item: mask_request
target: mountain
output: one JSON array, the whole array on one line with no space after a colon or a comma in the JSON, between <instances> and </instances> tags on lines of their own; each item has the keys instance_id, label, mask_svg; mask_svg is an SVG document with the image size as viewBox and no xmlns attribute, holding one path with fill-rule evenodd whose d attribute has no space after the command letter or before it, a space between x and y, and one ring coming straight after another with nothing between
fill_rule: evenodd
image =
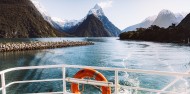
<instances>
[{"instance_id":1,"label":"mountain","mask_svg":"<svg viewBox=\"0 0 190 94\"><path fill-rule=\"evenodd\" d=\"M150 27L156 18L156 16L152 16L145 19L145 20L138 24L130 26L123 30L123 32L126 31L132 31L137 29L135 28L146 28Z\"/></svg>"},{"instance_id":2,"label":"mountain","mask_svg":"<svg viewBox=\"0 0 190 94\"><path fill-rule=\"evenodd\" d=\"M70 34L73 34L77 36L79 35L73 33L75 32L79 32L76 30L81 30L78 28L82 28L79 26L83 26L80 24L85 23L87 22L83 22L89 17L87 16L91 16L93 15L101 21L103 25L104 29L106 29L106 31L106 33L108 30L109 34L104 37L116 37L122 32L114 25L113 25L105 15L102 9L99 5L96 4L94 7L95 8L90 9L86 17L85 17L81 20L80 21L74 20L69 21L67 20L59 20L53 19L54 22L58 24L56 25L58 25L66 32ZM95 36L99 37L96 34ZM100 37L103 37L101 34ZM105 30L102 30L100 31L105 31ZM95 35L92 35L89 36L93 36ZM94 27L89 27L92 28ZM91 24L90 26L92 26ZM86 29L88 29L87 27ZM98 30L97 32L99 32ZM79 36L81 36L80 34Z\"/></svg>"},{"instance_id":3,"label":"mountain","mask_svg":"<svg viewBox=\"0 0 190 94\"><path fill-rule=\"evenodd\" d=\"M155 25L166 28L169 27L172 23L176 24L180 23L179 22L174 13L168 10L164 10L160 11L160 12L155 20L152 25Z\"/></svg>"},{"instance_id":4,"label":"mountain","mask_svg":"<svg viewBox=\"0 0 190 94\"><path fill-rule=\"evenodd\" d=\"M52 26L56 29L61 32L64 32L69 33L76 30L77 27L80 22L81 21L73 20L66 20L55 17L51 17L43 6L44 5L42 5L38 2L40 1L32 0L33 3L38 10L42 15L45 20L51 24L51 26Z\"/></svg>"},{"instance_id":5,"label":"mountain","mask_svg":"<svg viewBox=\"0 0 190 94\"><path fill-rule=\"evenodd\" d=\"M75 30L76 31L72 32L73 35L81 37L117 37L121 32L118 28L111 23L105 15L101 7L97 4L93 7L95 8L90 9L90 10L85 18L76 26L75 25Z\"/></svg>"},{"instance_id":6,"label":"mountain","mask_svg":"<svg viewBox=\"0 0 190 94\"><path fill-rule=\"evenodd\" d=\"M54 17L52 17L52 21L58 25L64 32L69 33L70 33L76 30L76 29L81 22L77 20L66 20Z\"/></svg>"},{"instance_id":7,"label":"mountain","mask_svg":"<svg viewBox=\"0 0 190 94\"><path fill-rule=\"evenodd\" d=\"M176 22L177 20L177 25L184 19L187 14L185 15L184 15L180 13L175 13L175 17L177 18Z\"/></svg>"},{"instance_id":8,"label":"mountain","mask_svg":"<svg viewBox=\"0 0 190 94\"><path fill-rule=\"evenodd\" d=\"M53 37L62 36L66 36L66 34L65 33L61 33L59 32L55 29L47 22L43 19L43 17L30 0L0 0L0 37L3 38L19 38L38 37Z\"/></svg>"},{"instance_id":9,"label":"mountain","mask_svg":"<svg viewBox=\"0 0 190 94\"><path fill-rule=\"evenodd\" d=\"M107 31L104 27L102 22L94 15L92 14L93 15L88 15L86 19L77 27L76 31L71 34L79 37L110 37L111 35L111 33Z\"/></svg>"},{"instance_id":10,"label":"mountain","mask_svg":"<svg viewBox=\"0 0 190 94\"><path fill-rule=\"evenodd\" d=\"M82 25L80 24L85 23L87 22L83 22L88 18L88 16L94 15L97 18L99 18L95 20L100 20L103 25L103 26L105 30L100 30L103 31L107 30L105 31L110 33L105 36L106 37L116 37L122 32L114 25L113 25L105 15L102 9L99 5L96 4L94 8L90 9L90 10L86 17L85 17L81 20L77 21L79 20L65 20L58 18L49 16L45 9L44 9L42 5L39 4L39 2L33 1L34 4L38 9L43 16L44 19L52 25L50 26L52 26L58 30L58 31L63 32L76 36L78 36L77 34L74 34L78 32L77 30L80 30ZM91 36L95 36L99 37L96 35L88 35ZM100 37L103 37L101 33ZM94 27L91 25L88 26L92 26L93 27L89 27L92 28ZM98 26L101 24L96 25ZM86 29L90 29L88 28L86 28ZM91 32L90 30L89 32ZM99 32L98 30L97 32ZM82 35L78 35L80 36ZM95 25L94 28L95 26L96 27Z\"/></svg>"},{"instance_id":11,"label":"mountain","mask_svg":"<svg viewBox=\"0 0 190 94\"><path fill-rule=\"evenodd\" d=\"M160 11L158 15L149 17L145 19L145 20L138 24L130 26L123 30L123 32L128 31L133 31L137 29L135 28L141 28L139 27L146 28L147 28L151 26L152 25L156 25L160 27L164 27L166 28L172 24L172 23L179 24L182 20L187 14L188 13L182 12L184 13L175 13L175 14L168 10L163 10L161 11Z\"/></svg>"},{"instance_id":12,"label":"mountain","mask_svg":"<svg viewBox=\"0 0 190 94\"><path fill-rule=\"evenodd\" d=\"M120 34L120 39L123 40L137 40L150 41L163 42L180 43L189 45L190 33L190 14L188 14L177 26L174 24L173 24L167 28L163 28L156 25L152 25L148 28L144 28L138 29L135 31L124 32ZM181 15L175 16L175 17L179 19L182 18L183 15L179 14ZM165 15L172 14L168 12L167 12L163 12L167 14Z\"/></svg>"},{"instance_id":13,"label":"mountain","mask_svg":"<svg viewBox=\"0 0 190 94\"><path fill-rule=\"evenodd\" d=\"M190 14L188 14L178 25L177 27L182 28L180 29L184 29L182 30L188 32L190 31ZM189 34L190 36L190 33Z\"/></svg>"},{"instance_id":14,"label":"mountain","mask_svg":"<svg viewBox=\"0 0 190 94\"><path fill-rule=\"evenodd\" d=\"M35 0L31 0L32 2L41 14L43 16L44 20L45 20L53 27L59 31L62 32L64 31L60 25L55 21L53 19L48 13L44 7L44 6L39 3L39 1Z\"/></svg>"},{"instance_id":15,"label":"mountain","mask_svg":"<svg viewBox=\"0 0 190 94\"><path fill-rule=\"evenodd\" d=\"M111 22L109 20L105 15L101 7L97 4L94 6L95 7L91 9L88 14L89 15L93 14L94 15L99 18L99 19L103 24L103 25L107 31L108 31L112 34L110 35L116 37L121 33L121 30L120 30Z\"/></svg>"}]
</instances>

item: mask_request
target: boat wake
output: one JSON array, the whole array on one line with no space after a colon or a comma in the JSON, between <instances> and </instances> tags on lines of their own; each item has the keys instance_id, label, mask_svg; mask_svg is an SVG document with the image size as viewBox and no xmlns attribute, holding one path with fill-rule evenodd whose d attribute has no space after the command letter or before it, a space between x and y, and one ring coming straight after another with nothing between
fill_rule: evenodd
<instances>
[{"instance_id":1,"label":"boat wake","mask_svg":"<svg viewBox=\"0 0 190 94\"><path fill-rule=\"evenodd\" d=\"M138 76L133 75L129 75L131 74L127 72L124 72L124 75L120 76L120 84L126 86L139 87L140 85L140 83L137 77ZM126 89L120 87L119 90L119 94L137 94L138 91L136 90L128 89L124 88ZM123 59L122 62L122 68L127 69L127 61L131 56L131 54L127 54L129 55Z\"/></svg>"},{"instance_id":2,"label":"boat wake","mask_svg":"<svg viewBox=\"0 0 190 94\"><path fill-rule=\"evenodd\" d=\"M164 89L161 90L166 90L176 92L185 92L181 94L188 94L186 93L190 87L190 82L189 84L188 79L180 77L176 77L172 82L169 83L171 84L169 84L162 88ZM173 72L177 72L175 68L174 70L174 66L173 68L171 64L168 64L172 62L167 62L163 60L160 59L158 55L158 51L156 51L156 56L157 60L163 64L165 64L169 70L169 71ZM190 71L190 70L187 69L189 68L182 68L183 70L187 70L183 73L189 73Z\"/></svg>"}]
</instances>

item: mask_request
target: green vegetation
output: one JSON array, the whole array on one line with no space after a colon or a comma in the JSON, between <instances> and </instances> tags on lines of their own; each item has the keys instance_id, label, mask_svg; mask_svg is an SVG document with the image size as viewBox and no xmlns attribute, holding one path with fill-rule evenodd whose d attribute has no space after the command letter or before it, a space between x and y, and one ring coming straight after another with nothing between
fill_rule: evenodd
<instances>
[{"instance_id":1,"label":"green vegetation","mask_svg":"<svg viewBox=\"0 0 190 94\"><path fill-rule=\"evenodd\" d=\"M39 11L38 11L30 0L0 0L0 38L19 38L44 37L50 37L65 36L66 34L58 32L57 30L52 27L49 23L45 21Z\"/></svg>"}]
</instances>

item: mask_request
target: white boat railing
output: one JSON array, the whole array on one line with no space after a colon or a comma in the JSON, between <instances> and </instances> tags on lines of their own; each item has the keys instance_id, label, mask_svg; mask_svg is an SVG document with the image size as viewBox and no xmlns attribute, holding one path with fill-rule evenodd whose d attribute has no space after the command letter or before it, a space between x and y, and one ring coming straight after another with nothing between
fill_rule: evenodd
<instances>
[{"instance_id":1,"label":"white boat railing","mask_svg":"<svg viewBox=\"0 0 190 94\"><path fill-rule=\"evenodd\" d=\"M183 92L165 91L173 85L179 80L184 77L190 77L190 73L169 72L159 71L146 70L134 69L115 68L105 67L86 66L71 65L45 65L41 66L34 66L20 67L12 68L1 71L0 70L1 82L1 86L0 91L2 91L2 94L6 94L6 88L14 84L27 83L43 82L62 81L63 83L63 91L61 92L55 92L37 93L29 93L32 94L73 94L68 92L67 93L66 82L71 82L85 84L102 86L106 86L115 88L115 92L112 94L119 94L119 88L129 89L136 90L146 91L148 92L160 94L160 93L165 94L190 94L190 91L188 90ZM177 78L161 90L144 88L138 87L133 87L129 86L119 85L119 81L118 74L120 72L124 72L139 73L155 75L170 76L176 77ZM6 84L6 81L5 74L9 72L21 70L41 69L49 69L52 68L62 68L62 73L63 77L60 79L52 79L34 80L16 81ZM111 82L104 82L92 80L82 79L70 78L66 78L66 69L69 68L78 68L76 69L90 68L98 70L110 71L114 71L115 73L115 80L114 84Z\"/></svg>"}]
</instances>

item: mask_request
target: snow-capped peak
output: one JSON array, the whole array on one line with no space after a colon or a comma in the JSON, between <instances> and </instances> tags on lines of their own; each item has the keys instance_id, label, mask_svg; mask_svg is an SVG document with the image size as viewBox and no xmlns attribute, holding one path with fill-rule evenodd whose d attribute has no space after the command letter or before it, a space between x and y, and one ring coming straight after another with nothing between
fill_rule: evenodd
<instances>
[{"instance_id":1,"label":"snow-capped peak","mask_svg":"<svg viewBox=\"0 0 190 94\"><path fill-rule=\"evenodd\" d=\"M77 20L67 20L55 17L52 17L52 20L60 26L60 27L65 28L69 28L78 24L80 22Z\"/></svg>"},{"instance_id":2,"label":"snow-capped peak","mask_svg":"<svg viewBox=\"0 0 190 94\"><path fill-rule=\"evenodd\" d=\"M169 10L164 9L160 11L159 14L160 15L172 14L174 13Z\"/></svg>"},{"instance_id":3,"label":"snow-capped peak","mask_svg":"<svg viewBox=\"0 0 190 94\"><path fill-rule=\"evenodd\" d=\"M52 20L56 22L59 22L64 23L68 21L57 17L52 17Z\"/></svg>"},{"instance_id":4,"label":"snow-capped peak","mask_svg":"<svg viewBox=\"0 0 190 94\"><path fill-rule=\"evenodd\" d=\"M43 16L48 16L49 15L44 6L41 5L38 0L31 0L31 1L42 15Z\"/></svg>"},{"instance_id":5,"label":"snow-capped peak","mask_svg":"<svg viewBox=\"0 0 190 94\"><path fill-rule=\"evenodd\" d=\"M98 9L96 10L103 9L97 4L96 4L93 9Z\"/></svg>"},{"instance_id":6,"label":"snow-capped peak","mask_svg":"<svg viewBox=\"0 0 190 94\"><path fill-rule=\"evenodd\" d=\"M95 7L91 9L88 14L89 15L93 14L97 16L101 16L105 14L104 13L101 7L97 4L94 6Z\"/></svg>"},{"instance_id":7,"label":"snow-capped peak","mask_svg":"<svg viewBox=\"0 0 190 94\"><path fill-rule=\"evenodd\" d=\"M51 17L45 9L40 3L38 0L31 0L31 1L42 15L44 19L48 22L54 27L57 29L60 29L60 26L64 31L65 29L66 28L70 28L78 24L80 22L76 20L67 20L56 17Z\"/></svg>"}]
</instances>

